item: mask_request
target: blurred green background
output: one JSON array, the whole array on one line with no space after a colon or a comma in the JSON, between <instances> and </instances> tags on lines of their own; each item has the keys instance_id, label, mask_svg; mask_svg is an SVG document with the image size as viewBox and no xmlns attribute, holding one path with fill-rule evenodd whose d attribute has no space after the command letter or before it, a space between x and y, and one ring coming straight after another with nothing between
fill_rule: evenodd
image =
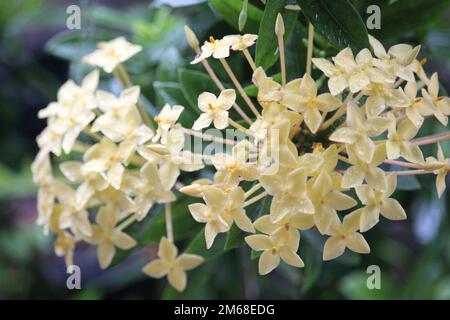
<instances>
[{"instance_id":1,"label":"blurred green background","mask_svg":"<svg viewBox=\"0 0 450 320\"><path fill-rule=\"evenodd\" d=\"M195 98L191 92L209 87L210 83L199 74L200 68L188 65L195 55L184 40L183 26L188 23L202 40L211 35L218 37L236 32L237 18L242 4L242 0L158 0L76 1L17 0L0 1L0 299L32 299L43 298L80 299L204 298L295 299L393 299L450 299L450 198L448 192L438 201L434 187L434 176L401 178L396 196L409 213L407 222L383 221L366 234L373 253L365 256L347 252L339 259L325 263L321 261L321 250L324 240L314 232L303 232L300 253L307 266L300 270L283 265L267 277L257 276L257 260L250 260L249 248L236 248L218 256L189 274L189 288L180 295L165 289L165 281L150 280L140 270L156 250L154 246L146 246L118 259L123 261L103 272L97 265L95 248L78 245L74 260L82 269L82 290L67 290L64 260L54 255L51 236L43 236L41 228L35 226L36 210L35 188L32 183L29 166L37 150L34 138L46 124L36 118L37 111L55 99L58 87L69 77L77 81L91 68L80 63L81 57L95 48L96 42L124 35L132 42L142 45L145 49L126 65L135 83L141 85L150 112L154 115L165 103L181 104L194 110L182 120L191 123L195 113ZM368 4L378 4L381 8L381 30L374 32L386 46L401 42L423 45L420 56L429 59L425 67L429 74L438 70L443 92L450 87L450 26L449 1L411 0L353 0L364 21ZM306 30L302 16L293 27L288 46L288 78L300 77L304 72ZM66 7L75 3L81 7L82 30L67 30L66 25ZM199 230L189 219L185 201L177 206L178 228L185 228L186 238ZM377 264L381 269L382 290L368 290L366 286L366 268ZM238 76L245 84L250 84L251 72L238 54L229 60ZM260 0L251 1L253 15L247 21L246 30L256 32L264 5ZM435 133L444 129L432 121L427 121L420 135ZM103 73L103 87L115 91L120 87ZM326 57L337 53L335 48L325 45L320 49ZM227 81L226 76L214 62L219 77ZM423 149L426 156L436 152L434 147ZM450 144L443 143L444 152L450 156ZM277 73L275 65L268 74ZM181 240L180 247L188 245Z\"/></svg>"}]
</instances>

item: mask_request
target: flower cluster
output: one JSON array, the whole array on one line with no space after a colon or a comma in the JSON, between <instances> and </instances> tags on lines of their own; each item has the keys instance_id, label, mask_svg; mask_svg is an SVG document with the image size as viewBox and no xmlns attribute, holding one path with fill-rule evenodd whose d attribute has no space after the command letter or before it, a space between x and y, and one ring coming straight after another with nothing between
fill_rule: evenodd
<instances>
[{"instance_id":1,"label":"flower cluster","mask_svg":"<svg viewBox=\"0 0 450 320\"><path fill-rule=\"evenodd\" d=\"M98 49L82 60L115 75L124 87L118 95L99 89L99 71L95 70L88 74L79 85L70 80L59 89L57 100L39 112L39 117L47 119L47 126L37 139L40 150L32 166L35 183L39 186L38 198L39 224L56 235L55 252L65 257L67 265L72 265L74 246L82 240L98 246L99 265L104 269L111 264L117 248L127 250L135 246L137 242L124 231L127 227L144 219L154 203L164 203L166 210L167 237L161 239L157 259L145 266L143 272L158 279L166 275L170 284L181 292L186 286L186 273L203 262L203 257L188 253L179 254L174 242L170 203L176 201L175 189L204 201L188 205L188 209L194 220L204 225L205 244L208 249L212 247L218 234L229 232L233 225L249 235L244 238L249 247L260 254L259 273L263 275L275 269L281 261L296 267L305 266L299 254L301 232L314 228L327 238L323 251L323 260L336 259L347 249L359 253L370 253L370 248L363 235L378 223L381 215L390 220L406 220L406 212L393 196L399 175L435 174L438 196L443 194L450 164L439 144L437 157L424 157L420 146L450 139L449 132L426 137L415 138L426 119L434 117L446 127L450 113L450 99L440 95L437 73L428 78L423 68L424 60L417 60L420 48L400 43L386 51L379 41L370 36L371 48L364 49L355 55L348 47L330 59L308 57L307 72L300 78L287 81L283 39L284 30L283 19L279 14L275 30L279 45L281 81L267 75L267 71L256 65L249 49L258 40L256 35L230 35L220 39L209 38L201 47L194 33L186 26L187 41L197 54L191 64L201 64L219 89L220 94L205 92L197 96L200 115L191 128L184 128L177 122L185 107L166 105L151 121L140 100L140 87L132 85L122 63L142 49L120 38L99 45ZM186 134L212 142L218 140L199 131L212 126L219 130L232 127L246 137L238 141L218 139L231 147L231 152L214 153L210 158L184 149ZM256 97L250 97L225 59L236 51L242 53L253 71L252 82L257 91ZM206 165L212 165L216 173L211 180L199 179L186 186L179 179L180 171L200 171ZM207 61L212 58L219 60L234 86L226 89ZM249 207L263 201L270 203L270 208L257 218ZM312 64L328 78L328 89L315 80L311 72ZM414 170L392 170L395 166ZM237 105L243 100L245 106Z\"/></svg>"},{"instance_id":2,"label":"flower cluster","mask_svg":"<svg viewBox=\"0 0 450 320\"><path fill-rule=\"evenodd\" d=\"M390 220L406 220L406 214L399 202L391 197L396 189L398 175L436 173L436 184L439 197L444 191L450 160L445 158L439 144L438 159L431 157L425 159L419 146L448 139L449 132L431 137L414 139L427 117L434 117L446 127L450 113L449 97L438 96L439 87L437 74L427 77L421 65L425 62L417 60L420 48L402 44L391 47L387 52L378 40L370 36L371 49L364 49L355 55L348 47L330 59L308 57L310 61L328 78L328 91L319 87L309 71L300 78L286 81L284 57L280 56L282 83L269 76L261 67L256 67L250 55L244 55L253 69L252 80L257 89L256 99L261 109L256 109L225 61L233 50L247 50L257 37L252 35L233 35L216 40L212 37L200 48L194 45L197 55L192 64L201 62L214 80L214 74L203 61L210 57L220 60L233 83L256 117L245 128L231 118L227 111L233 106L239 114L243 110L236 105L234 92L224 88L218 99L209 92L199 95L199 108L203 112L192 128L197 130L213 124L216 129L223 129L227 124L245 133L248 138L237 143L229 155L217 154L212 162L216 170L214 181L207 184L195 183L180 190L202 197L205 203L190 204L189 209L195 221L206 224L205 235L207 247L211 247L218 233L228 232L233 224L246 233L257 233L244 238L251 249L262 252L259 261L259 274L267 274L279 265L280 260L297 267L305 265L298 254L300 231L316 228L320 234L328 236L323 252L323 260L335 259L343 254L346 248L358 253L370 253L370 247L362 235L378 223L381 215ZM245 213L246 207L267 196L271 197L270 209L252 223ZM283 21L279 15L275 32L279 41L280 54L283 55ZM414 168L418 170L388 171L391 166ZM242 185L249 180L253 185L247 192ZM420 88L421 96L416 96Z\"/></svg>"},{"instance_id":3,"label":"flower cluster","mask_svg":"<svg viewBox=\"0 0 450 320\"><path fill-rule=\"evenodd\" d=\"M57 101L51 103L39 112L39 117L47 119L47 126L37 138L40 150L32 166L34 181L39 186L38 199L38 224L43 225L46 233L50 231L56 235L55 252L64 257L68 266L73 264L73 254L76 243L83 241L97 246L98 260L101 268L106 268L111 264L117 248L127 250L135 246L137 242L124 231L131 224L144 218L154 203L169 204L176 200L173 187L181 170L195 170L202 168L203 164L184 163L182 156L184 137L182 132L173 128L183 108L179 106L165 106L155 121L159 125L155 133L151 123L145 121L139 99L141 89L137 86L124 87L119 96L98 88L100 72L96 69L85 77L79 85L70 80L59 89ZM101 68L108 73L123 69L121 63L139 51L140 47L129 43L122 37L107 43L101 43L98 50L82 59ZM181 269L166 266L170 281L179 291L184 288L186 281L183 271L196 266L202 261L201 257L192 255L180 259ZM160 257L170 259L175 249L160 249ZM58 168L53 168L52 157L59 158ZM149 272L155 268L150 266L143 271ZM118 78L124 83L125 79L119 73ZM162 239L162 246L171 246L163 244L168 240Z\"/></svg>"}]
</instances>

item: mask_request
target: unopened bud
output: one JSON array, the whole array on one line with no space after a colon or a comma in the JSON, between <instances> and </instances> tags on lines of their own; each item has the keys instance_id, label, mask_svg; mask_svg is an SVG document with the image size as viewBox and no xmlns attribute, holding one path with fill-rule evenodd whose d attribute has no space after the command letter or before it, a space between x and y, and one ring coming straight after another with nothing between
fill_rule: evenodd
<instances>
[{"instance_id":1,"label":"unopened bud","mask_svg":"<svg viewBox=\"0 0 450 320\"><path fill-rule=\"evenodd\" d=\"M163 145L159 144L154 144L146 146L147 149L160 155L167 155L170 153L167 147Z\"/></svg>"},{"instance_id":2,"label":"unopened bud","mask_svg":"<svg viewBox=\"0 0 450 320\"><path fill-rule=\"evenodd\" d=\"M284 22L281 14L279 13L278 13L275 25L275 32L278 37L282 37L284 35L285 31Z\"/></svg>"},{"instance_id":3,"label":"unopened bud","mask_svg":"<svg viewBox=\"0 0 450 320\"><path fill-rule=\"evenodd\" d=\"M194 197L201 197L203 194L203 187L212 183L209 179L200 179L193 181L191 185L185 186L178 190L184 194Z\"/></svg>"},{"instance_id":4,"label":"unopened bud","mask_svg":"<svg viewBox=\"0 0 450 320\"><path fill-rule=\"evenodd\" d=\"M186 38L189 45L192 49L197 50L199 49L199 42L194 32L186 25L185 25L184 29Z\"/></svg>"}]
</instances>

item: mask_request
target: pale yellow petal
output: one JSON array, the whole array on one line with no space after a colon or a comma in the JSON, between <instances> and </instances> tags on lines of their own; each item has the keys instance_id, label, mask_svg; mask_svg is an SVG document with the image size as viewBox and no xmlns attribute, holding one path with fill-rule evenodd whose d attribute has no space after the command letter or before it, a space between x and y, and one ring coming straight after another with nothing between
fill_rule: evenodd
<instances>
[{"instance_id":1,"label":"pale yellow petal","mask_svg":"<svg viewBox=\"0 0 450 320\"><path fill-rule=\"evenodd\" d=\"M191 270L197 267L204 262L204 258L198 255L192 254L188 254L184 253L177 258L176 262L177 266L184 270Z\"/></svg>"},{"instance_id":2,"label":"pale yellow petal","mask_svg":"<svg viewBox=\"0 0 450 320\"><path fill-rule=\"evenodd\" d=\"M337 236L333 236L333 237L328 238L324 245L323 254L323 260L326 260L325 261L334 259L340 256L344 253L346 247L345 243L341 238Z\"/></svg>"},{"instance_id":3,"label":"pale yellow petal","mask_svg":"<svg viewBox=\"0 0 450 320\"><path fill-rule=\"evenodd\" d=\"M107 241L103 241L99 243L97 253L98 260L101 268L105 269L110 265L115 254L116 250L114 246L111 242Z\"/></svg>"},{"instance_id":4,"label":"pale yellow petal","mask_svg":"<svg viewBox=\"0 0 450 320\"><path fill-rule=\"evenodd\" d=\"M351 250L355 252L363 254L370 253L370 248L368 244L364 238L360 233L354 233L352 234L347 236L346 239L346 246Z\"/></svg>"},{"instance_id":5,"label":"pale yellow petal","mask_svg":"<svg viewBox=\"0 0 450 320\"><path fill-rule=\"evenodd\" d=\"M187 277L186 272L185 272L180 268L173 268L168 274L168 281L172 287L174 287L177 291L181 292L182 290L183 292L186 287L187 283Z\"/></svg>"},{"instance_id":6,"label":"pale yellow petal","mask_svg":"<svg viewBox=\"0 0 450 320\"><path fill-rule=\"evenodd\" d=\"M269 273L273 270L279 265L280 261L280 257L277 255L272 254L271 251L264 251L261 255L259 261L259 274L261 275L265 275Z\"/></svg>"},{"instance_id":7,"label":"pale yellow petal","mask_svg":"<svg viewBox=\"0 0 450 320\"><path fill-rule=\"evenodd\" d=\"M153 278L157 278L158 279L163 277L168 273L169 269L164 261L158 259L149 263L144 266L143 271L144 273Z\"/></svg>"},{"instance_id":8,"label":"pale yellow petal","mask_svg":"<svg viewBox=\"0 0 450 320\"><path fill-rule=\"evenodd\" d=\"M382 215L387 218L391 220L403 220L407 218L406 214L404 210L398 201L394 199L388 198L383 203L383 204L380 209Z\"/></svg>"},{"instance_id":9,"label":"pale yellow petal","mask_svg":"<svg viewBox=\"0 0 450 320\"><path fill-rule=\"evenodd\" d=\"M304 263L300 257L286 246L283 246L283 247L279 249L279 254L282 260L288 264L292 266L299 267L299 268L304 267Z\"/></svg>"},{"instance_id":10,"label":"pale yellow petal","mask_svg":"<svg viewBox=\"0 0 450 320\"><path fill-rule=\"evenodd\" d=\"M256 251L269 250L272 248L272 242L268 236L259 234L255 234L257 235L251 235L244 238L246 242L252 249Z\"/></svg>"}]
</instances>

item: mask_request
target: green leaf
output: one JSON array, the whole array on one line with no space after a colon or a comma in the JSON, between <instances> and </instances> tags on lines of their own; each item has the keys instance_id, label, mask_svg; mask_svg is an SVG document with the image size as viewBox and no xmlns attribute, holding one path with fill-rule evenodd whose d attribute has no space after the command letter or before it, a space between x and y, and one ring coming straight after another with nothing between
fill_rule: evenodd
<instances>
[{"instance_id":1,"label":"green leaf","mask_svg":"<svg viewBox=\"0 0 450 320\"><path fill-rule=\"evenodd\" d=\"M199 116L200 112L197 103L198 96L203 92L207 91L215 94L219 94L219 90L214 83L207 74L197 71L185 69L179 69L179 80L181 85L181 89L186 99L189 103L190 106Z\"/></svg>"},{"instance_id":2,"label":"green leaf","mask_svg":"<svg viewBox=\"0 0 450 320\"><path fill-rule=\"evenodd\" d=\"M303 244L300 250L301 253L304 253L305 257L304 262L305 260L305 266L303 270L304 274L304 277L302 289L303 292L307 292L311 288L313 287L320 275L321 270L322 266L322 260L321 251L317 250L311 243L309 243L308 239L302 238L306 240L301 241Z\"/></svg>"},{"instance_id":3,"label":"green leaf","mask_svg":"<svg viewBox=\"0 0 450 320\"><path fill-rule=\"evenodd\" d=\"M33 182L30 169L28 164L22 167L20 171L16 172L10 169L6 166L0 163L0 199L5 199L25 197L31 195L36 191L36 187Z\"/></svg>"},{"instance_id":4,"label":"green leaf","mask_svg":"<svg viewBox=\"0 0 450 320\"><path fill-rule=\"evenodd\" d=\"M298 12L287 11L283 14L283 9L285 5L285 0L268 0L266 4L258 33L258 40L256 46L256 53L255 62L257 66L260 66L267 70L276 63L278 59L278 55L277 51L278 47L278 43L275 31L275 24L278 13L282 12L285 26L284 42L286 43L289 36L292 32L297 22Z\"/></svg>"},{"instance_id":5,"label":"green leaf","mask_svg":"<svg viewBox=\"0 0 450 320\"><path fill-rule=\"evenodd\" d=\"M417 177L412 175L403 176L399 175L397 181L397 189L399 190L403 190L408 191L417 190L421 189L421 185Z\"/></svg>"},{"instance_id":6,"label":"green leaf","mask_svg":"<svg viewBox=\"0 0 450 320\"><path fill-rule=\"evenodd\" d=\"M347 0L297 0L305 15L314 26L316 31L326 38L332 44L339 49L350 47L355 53L364 48L370 48L366 26L358 13L351 3Z\"/></svg>"},{"instance_id":7,"label":"green leaf","mask_svg":"<svg viewBox=\"0 0 450 320\"><path fill-rule=\"evenodd\" d=\"M439 21L439 17L447 12L450 4L450 0L399 0L389 5L381 8L381 29L377 30L372 30L369 32L376 37L384 40L388 39L392 39L402 35L405 33L410 32Z\"/></svg>"},{"instance_id":8,"label":"green leaf","mask_svg":"<svg viewBox=\"0 0 450 320\"><path fill-rule=\"evenodd\" d=\"M237 30L239 30L239 16L242 9L242 0L211 0L210 3L214 8L222 17L225 21ZM263 15L261 10L254 6L248 3L247 13L247 17L245 25L242 32L256 34L258 31L259 25Z\"/></svg>"}]
</instances>

